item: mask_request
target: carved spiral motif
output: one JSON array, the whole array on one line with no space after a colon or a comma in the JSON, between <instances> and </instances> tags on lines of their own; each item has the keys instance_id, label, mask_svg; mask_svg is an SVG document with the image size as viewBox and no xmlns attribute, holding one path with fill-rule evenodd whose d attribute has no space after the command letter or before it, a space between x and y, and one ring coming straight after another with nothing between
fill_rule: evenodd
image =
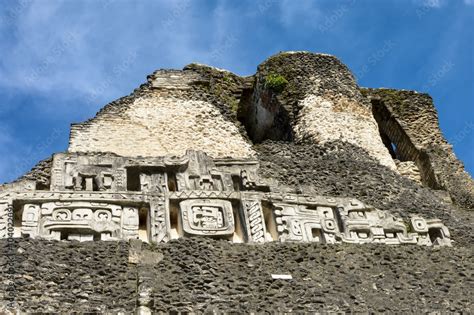
<instances>
[{"instance_id":1,"label":"carved spiral motif","mask_svg":"<svg viewBox=\"0 0 474 315\"><path fill-rule=\"evenodd\" d=\"M258 201L250 201L246 203L246 207L248 212L251 238L255 242L264 242L264 234L263 225L260 206Z\"/></svg>"}]
</instances>

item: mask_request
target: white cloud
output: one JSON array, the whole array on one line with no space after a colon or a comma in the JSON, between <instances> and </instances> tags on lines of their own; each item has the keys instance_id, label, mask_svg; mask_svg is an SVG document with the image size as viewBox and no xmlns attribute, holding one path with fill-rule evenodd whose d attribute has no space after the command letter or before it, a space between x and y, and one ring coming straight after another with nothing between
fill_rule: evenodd
<instances>
[{"instance_id":1,"label":"white cloud","mask_svg":"<svg viewBox=\"0 0 474 315\"><path fill-rule=\"evenodd\" d=\"M234 26L241 23L238 14L234 16L225 1L220 3L210 15L197 3L191 0L159 1L146 0L138 2L108 0L100 1L24 1L22 6L14 9L15 14L4 15L0 7L0 31L3 37L0 43L0 93L31 96L35 99L20 105L35 115L51 116L65 125L71 122L71 116L87 118L108 102L129 93L146 79L146 75L158 68L180 68L190 62L237 64L241 62L234 57L235 44L229 34L239 38L239 30ZM22 134L14 136L20 125L13 122L10 131L0 128L0 182L13 179L31 168L38 160L50 155L54 146L49 146L40 154L34 150L36 143ZM5 104L0 106L0 126L9 121L9 111L19 113L5 96L2 100ZM55 126L44 126L41 132L46 133ZM60 139L67 139L67 131L65 126ZM203 23L202 14L208 19ZM123 65L119 70L115 67Z\"/></svg>"},{"instance_id":2,"label":"white cloud","mask_svg":"<svg viewBox=\"0 0 474 315\"><path fill-rule=\"evenodd\" d=\"M56 93L72 96L82 95L86 98L97 91L99 86L106 86L98 102L118 93L126 82L129 74L137 73L136 68L147 66L147 72L142 73L142 83L147 73L164 64L175 64L180 67L186 62L209 54L209 48L194 35L202 29L201 23L192 16L194 3L189 0L172 1L125 3L118 1L110 1L104 10L104 2L61 2L57 1L31 2L19 11L13 24L8 26L14 31L10 39L0 43L1 58L0 63L0 87L8 89L19 89L32 93L36 92L48 95ZM137 58L119 73L113 71L115 65L125 62L129 55L135 53ZM144 61L155 62L148 67ZM57 103L51 106L62 106Z\"/></svg>"},{"instance_id":3,"label":"white cloud","mask_svg":"<svg viewBox=\"0 0 474 315\"><path fill-rule=\"evenodd\" d=\"M444 6L446 2L445 0L413 0L414 3L418 5L423 7L436 9Z\"/></svg>"},{"instance_id":4,"label":"white cloud","mask_svg":"<svg viewBox=\"0 0 474 315\"><path fill-rule=\"evenodd\" d=\"M297 23L301 23L305 21L314 25L316 24L318 20L322 18L322 13L318 6L318 2L309 0L293 1L295 0L284 0L280 2L280 20L284 26L289 27Z\"/></svg>"},{"instance_id":5,"label":"white cloud","mask_svg":"<svg viewBox=\"0 0 474 315\"><path fill-rule=\"evenodd\" d=\"M434 8L440 8L442 5L442 1L440 0L423 0L423 6Z\"/></svg>"}]
</instances>

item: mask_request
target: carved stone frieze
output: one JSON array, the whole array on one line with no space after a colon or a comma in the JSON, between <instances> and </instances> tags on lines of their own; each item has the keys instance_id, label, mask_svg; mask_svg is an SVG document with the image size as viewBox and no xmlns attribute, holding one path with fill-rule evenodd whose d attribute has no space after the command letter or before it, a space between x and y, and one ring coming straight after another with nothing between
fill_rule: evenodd
<instances>
[{"instance_id":1,"label":"carved stone frieze","mask_svg":"<svg viewBox=\"0 0 474 315\"><path fill-rule=\"evenodd\" d=\"M221 158L214 160L202 152L188 150L184 156L144 157L130 158L107 154L60 153L53 157L50 190L35 190L32 182L21 182L0 191L0 215L0 237L6 237L6 214L8 207L13 207L22 234L49 239L85 240L106 240L142 238L147 241L161 243L177 237L200 236L218 237L240 242L261 243L268 241L294 242L411 244L428 245L451 245L449 230L439 220L414 217L408 222L351 198L337 198L298 193L290 187L284 187L273 181L258 176L258 161L249 159ZM27 185L30 189L18 189Z\"/></svg>"},{"instance_id":2,"label":"carved stone frieze","mask_svg":"<svg viewBox=\"0 0 474 315\"><path fill-rule=\"evenodd\" d=\"M59 240L63 239L84 241L87 240L106 240L138 238L138 209L135 207L125 207L113 204L92 202L68 201L57 201L55 202L47 202L39 204L28 203L23 205L21 234L27 236Z\"/></svg>"},{"instance_id":3,"label":"carved stone frieze","mask_svg":"<svg viewBox=\"0 0 474 315\"><path fill-rule=\"evenodd\" d=\"M312 210L305 205L277 203L274 203L274 213L277 226L277 230L280 241L302 241L309 242L336 243L335 235L338 231L338 227L336 221L334 212L331 207L323 206L315 206Z\"/></svg>"},{"instance_id":4,"label":"carved stone frieze","mask_svg":"<svg viewBox=\"0 0 474 315\"><path fill-rule=\"evenodd\" d=\"M261 201L257 199L242 199L242 208L245 219L245 223L247 232L247 238L249 242L260 243L265 242L265 237L266 233L265 228L265 223L262 208Z\"/></svg>"},{"instance_id":5,"label":"carved stone frieze","mask_svg":"<svg viewBox=\"0 0 474 315\"><path fill-rule=\"evenodd\" d=\"M191 199L180 202L180 210L183 230L186 235L226 236L231 236L235 231L235 224L232 205L230 201L223 200L199 199Z\"/></svg>"},{"instance_id":6,"label":"carved stone frieze","mask_svg":"<svg viewBox=\"0 0 474 315\"><path fill-rule=\"evenodd\" d=\"M170 227L169 218L168 199L163 197L159 197L150 199L151 222L150 227L151 241L157 243L167 242L169 239L169 233Z\"/></svg>"},{"instance_id":7,"label":"carved stone frieze","mask_svg":"<svg viewBox=\"0 0 474 315\"><path fill-rule=\"evenodd\" d=\"M4 200L0 199L0 238L6 238L10 236L12 232L11 230L9 235L9 226L11 227L14 217L13 219L13 214L11 210L12 208L12 204L8 200Z\"/></svg>"}]
</instances>

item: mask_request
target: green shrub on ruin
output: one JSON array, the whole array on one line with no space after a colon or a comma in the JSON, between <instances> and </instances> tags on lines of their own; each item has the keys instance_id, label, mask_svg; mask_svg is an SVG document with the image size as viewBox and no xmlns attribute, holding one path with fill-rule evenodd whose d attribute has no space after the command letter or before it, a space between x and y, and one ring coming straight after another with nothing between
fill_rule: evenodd
<instances>
[{"instance_id":1,"label":"green shrub on ruin","mask_svg":"<svg viewBox=\"0 0 474 315\"><path fill-rule=\"evenodd\" d=\"M281 93L289 83L282 75L274 74L270 74L266 76L265 81L265 87L271 90L276 93Z\"/></svg>"}]
</instances>

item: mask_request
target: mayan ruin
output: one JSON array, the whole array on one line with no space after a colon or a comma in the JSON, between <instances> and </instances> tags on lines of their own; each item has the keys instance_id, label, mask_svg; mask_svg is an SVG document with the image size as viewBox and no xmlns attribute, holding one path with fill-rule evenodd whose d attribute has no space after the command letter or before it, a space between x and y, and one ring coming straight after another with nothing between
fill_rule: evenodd
<instances>
[{"instance_id":1,"label":"mayan ruin","mask_svg":"<svg viewBox=\"0 0 474 315\"><path fill-rule=\"evenodd\" d=\"M71 125L68 149L42 161L17 180L0 185L0 236L3 249L9 246L23 254L15 269L18 275L17 310L24 312L150 313L165 312L217 313L306 312L404 312L469 312L472 300L474 182L439 129L438 116L430 96L421 92L358 86L351 71L336 56L300 51L274 54L259 65L254 75L242 77L231 72L195 62L179 70L157 70L129 95L107 104L91 119ZM7 291L1 290L0 313L6 312ZM415 304L411 292L415 290L424 297ZM1 273L3 284L7 274Z\"/></svg>"}]
</instances>

